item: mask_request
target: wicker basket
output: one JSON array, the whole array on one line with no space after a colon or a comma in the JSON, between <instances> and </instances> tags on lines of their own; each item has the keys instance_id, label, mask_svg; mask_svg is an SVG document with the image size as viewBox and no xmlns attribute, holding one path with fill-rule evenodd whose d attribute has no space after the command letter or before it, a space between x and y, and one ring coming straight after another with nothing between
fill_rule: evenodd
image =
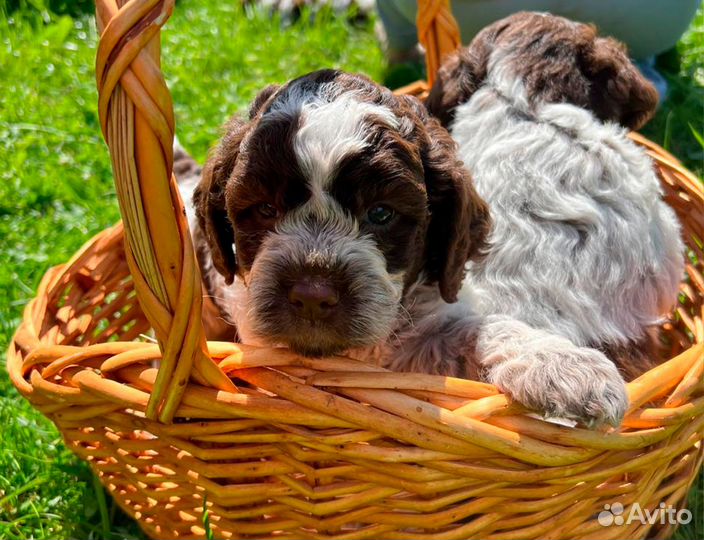
<instances>
[{"instance_id":1,"label":"wicker basket","mask_svg":"<svg viewBox=\"0 0 704 540\"><path fill-rule=\"evenodd\" d=\"M283 351L204 341L200 317L202 302L200 279L180 201L171 175L173 119L170 97L159 68L159 31L171 12L173 0L133 0L119 8L114 0L99 0L96 14L101 34L97 63L100 120L110 150L124 223L100 233L67 263L47 272L9 348L8 370L18 390L59 427L67 445L90 465L121 506L154 538L204 538L203 511L208 508L214 538L593 538L668 537L673 526L636 524L602 527L596 517L606 504L639 505L652 511L662 502L680 509L702 461L704 429L704 348L702 249L704 230L704 192L697 179L661 148L634 134L657 164L669 201L681 218L692 255L677 312L661 329L671 359L628 385L631 406L621 430L605 434L534 420L490 385L445 377L393 373L339 357L313 361ZM459 45L458 32L446 0L421 0L418 32L428 51L429 74L435 73L441 55ZM421 93L428 87L419 82L403 91ZM230 377L250 383L238 390ZM140 336L153 332L158 344Z\"/></svg>"}]
</instances>

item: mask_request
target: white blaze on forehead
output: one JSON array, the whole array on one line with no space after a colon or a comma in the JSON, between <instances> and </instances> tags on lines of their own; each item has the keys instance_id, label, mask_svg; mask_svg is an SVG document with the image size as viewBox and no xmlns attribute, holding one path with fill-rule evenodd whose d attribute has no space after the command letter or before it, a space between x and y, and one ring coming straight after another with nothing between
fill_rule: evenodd
<instances>
[{"instance_id":1,"label":"white blaze on forehead","mask_svg":"<svg viewBox=\"0 0 704 540\"><path fill-rule=\"evenodd\" d=\"M302 104L300 111L300 126L294 141L294 150L300 167L308 179L314 197L319 196L331 182L334 173L341 160L350 154L359 152L367 146L370 133L368 121L372 119L379 121L391 128L398 129L400 121L389 108L376 104L360 101L353 92L343 94L331 101L316 100Z\"/></svg>"}]
</instances>

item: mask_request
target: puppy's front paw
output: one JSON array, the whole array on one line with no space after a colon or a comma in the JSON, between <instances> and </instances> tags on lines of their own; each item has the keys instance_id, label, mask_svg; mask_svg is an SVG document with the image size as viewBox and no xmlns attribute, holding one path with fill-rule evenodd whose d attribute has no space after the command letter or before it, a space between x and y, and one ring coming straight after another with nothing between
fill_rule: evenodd
<instances>
[{"instance_id":1,"label":"puppy's front paw","mask_svg":"<svg viewBox=\"0 0 704 540\"><path fill-rule=\"evenodd\" d=\"M628 406L628 399L624 382L615 365L596 349L575 346L567 340L556 338L553 344L543 341L543 348L533 348L520 352L516 351L503 361L495 362L489 370L488 377L490 381L521 403L550 417L571 418L593 429L604 424L619 426Z\"/></svg>"},{"instance_id":2,"label":"puppy's front paw","mask_svg":"<svg viewBox=\"0 0 704 540\"><path fill-rule=\"evenodd\" d=\"M473 318L469 317L448 318L444 319L430 317L426 320L421 320L405 332L398 333L392 341L384 360L384 366L394 371L417 372L464 378L477 379L480 373L476 362L475 344L476 340Z\"/></svg>"}]
</instances>

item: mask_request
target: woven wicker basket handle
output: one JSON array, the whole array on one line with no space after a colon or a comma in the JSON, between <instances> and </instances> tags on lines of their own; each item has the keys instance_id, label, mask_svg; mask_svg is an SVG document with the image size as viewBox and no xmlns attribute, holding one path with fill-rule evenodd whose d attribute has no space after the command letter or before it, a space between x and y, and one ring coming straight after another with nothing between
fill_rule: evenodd
<instances>
[{"instance_id":1,"label":"woven wicker basket handle","mask_svg":"<svg viewBox=\"0 0 704 540\"><path fill-rule=\"evenodd\" d=\"M233 384L209 358L200 316L202 300L201 283L183 207L172 173L174 121L171 97L160 69L160 29L172 13L174 0L96 0L96 21L101 35L96 59L96 75L99 98L99 116L104 136L110 151L116 187L125 229L125 252L142 309L155 331L162 353L157 379L148 404L147 417L167 422L172 419L190 376L217 388L234 390Z\"/></svg>"},{"instance_id":2,"label":"woven wicker basket handle","mask_svg":"<svg viewBox=\"0 0 704 540\"><path fill-rule=\"evenodd\" d=\"M428 86L432 87L437 72L445 56L460 47L461 43L460 29L451 12L450 0L418 0L417 27L419 41L425 49Z\"/></svg>"}]
</instances>

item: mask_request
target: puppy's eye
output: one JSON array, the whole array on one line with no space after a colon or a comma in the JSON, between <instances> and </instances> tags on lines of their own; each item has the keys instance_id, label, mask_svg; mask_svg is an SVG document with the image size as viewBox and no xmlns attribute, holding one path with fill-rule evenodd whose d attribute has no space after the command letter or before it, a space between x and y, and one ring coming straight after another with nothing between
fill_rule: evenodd
<instances>
[{"instance_id":1,"label":"puppy's eye","mask_svg":"<svg viewBox=\"0 0 704 540\"><path fill-rule=\"evenodd\" d=\"M385 225L391 222L395 215L394 210L384 205L376 205L368 210L367 215L367 219L371 224L380 226Z\"/></svg>"},{"instance_id":2,"label":"puppy's eye","mask_svg":"<svg viewBox=\"0 0 704 540\"><path fill-rule=\"evenodd\" d=\"M266 203L261 203L255 207L256 212L262 217L266 219L273 219L278 218L279 212L273 205Z\"/></svg>"}]
</instances>

